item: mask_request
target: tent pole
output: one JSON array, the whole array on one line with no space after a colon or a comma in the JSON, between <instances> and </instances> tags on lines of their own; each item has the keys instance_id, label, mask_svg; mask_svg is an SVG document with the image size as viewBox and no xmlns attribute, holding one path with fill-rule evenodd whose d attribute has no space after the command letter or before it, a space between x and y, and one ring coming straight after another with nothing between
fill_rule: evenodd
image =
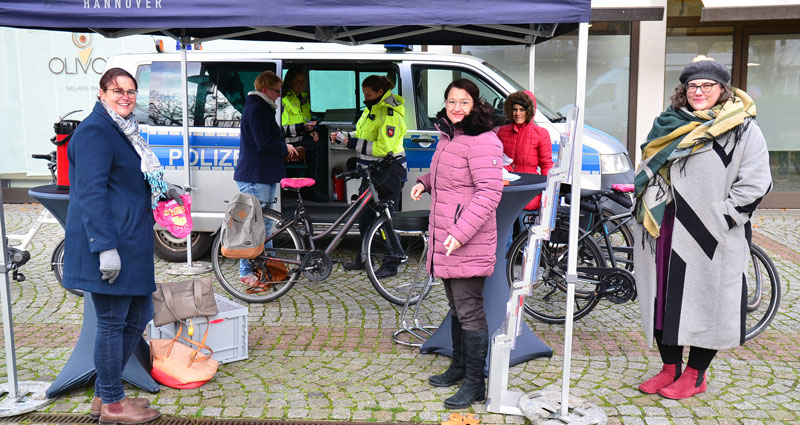
<instances>
[{"instance_id":1,"label":"tent pole","mask_svg":"<svg viewBox=\"0 0 800 425\"><path fill-rule=\"evenodd\" d=\"M8 382L0 385L0 417L6 417L15 416L35 410L53 402L56 399L48 399L45 392L51 383L40 381L19 381L18 376L13 325L10 285L8 275L10 270L8 262L9 258L2 194L0 189L0 302L2 309L4 344L7 369ZM4 394L8 394L5 398L1 398Z\"/></svg>"},{"instance_id":2,"label":"tent pole","mask_svg":"<svg viewBox=\"0 0 800 425\"><path fill-rule=\"evenodd\" d=\"M183 105L182 112L183 134L183 149L184 165L186 173L186 186L191 187L191 179L189 145L188 107L188 80L187 57L186 49L190 37L182 36L180 41L181 59L181 79L182 101ZM192 255L191 232L186 236L187 267L192 269Z\"/></svg>"},{"instance_id":3,"label":"tent pole","mask_svg":"<svg viewBox=\"0 0 800 425\"><path fill-rule=\"evenodd\" d=\"M528 47L529 51L529 73L528 90L535 93L534 87L535 77L535 44L532 44Z\"/></svg>"},{"instance_id":4,"label":"tent pole","mask_svg":"<svg viewBox=\"0 0 800 425\"><path fill-rule=\"evenodd\" d=\"M18 381L12 315L10 296L10 287L8 277L8 265L7 263L8 255L6 231L2 200L2 191L0 191L0 244L2 245L0 261L0 297L2 301L3 327L5 346L5 351L8 379L8 398L15 400L19 398L18 393Z\"/></svg>"},{"instance_id":5,"label":"tent pole","mask_svg":"<svg viewBox=\"0 0 800 425\"><path fill-rule=\"evenodd\" d=\"M574 298L575 285L577 281L577 251L579 227L580 202L572 201L570 210L569 245L566 282L568 287L567 296L564 348L564 363L562 379L562 390L560 415L564 417L568 416L572 339L573 330ZM581 188L583 140L585 101L586 80L588 51L588 23L579 23L577 66L576 103L578 109L575 143L572 171L571 199L579 201Z\"/></svg>"},{"instance_id":6,"label":"tent pole","mask_svg":"<svg viewBox=\"0 0 800 425\"><path fill-rule=\"evenodd\" d=\"M181 55L180 63L181 73L182 108L183 138L183 153L185 172L186 172L185 187L187 191L192 191L191 164L189 142L188 107L188 76L187 53L187 47L191 41L191 38L182 34L179 39ZM186 263L174 263L169 266L167 270L167 274L178 275L194 275L209 272L212 268L210 263L199 261L193 263L192 254L192 236L191 232L186 237L186 249L187 259Z\"/></svg>"}]
</instances>

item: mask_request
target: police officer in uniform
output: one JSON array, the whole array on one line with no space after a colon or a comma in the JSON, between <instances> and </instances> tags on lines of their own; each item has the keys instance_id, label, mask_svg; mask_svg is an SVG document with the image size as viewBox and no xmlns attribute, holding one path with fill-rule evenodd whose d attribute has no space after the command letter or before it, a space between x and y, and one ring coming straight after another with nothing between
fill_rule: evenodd
<instances>
[{"instance_id":1,"label":"police officer in uniform","mask_svg":"<svg viewBox=\"0 0 800 425\"><path fill-rule=\"evenodd\" d=\"M284 92L282 98L282 114L281 121L286 138L286 142L296 147L301 145L305 150L306 156L305 160L307 166L306 175L320 183L324 176L320 173L322 157L325 153L325 144L318 144L319 137L316 127L317 121L311 121L311 115L309 94L306 90L306 77L301 68L294 68L287 71L285 77ZM304 189L303 197L316 202L328 202L330 197L316 186Z\"/></svg>"},{"instance_id":2,"label":"police officer in uniform","mask_svg":"<svg viewBox=\"0 0 800 425\"><path fill-rule=\"evenodd\" d=\"M345 143L348 148L356 151L358 165L363 168L382 159L390 152L403 158L378 171L371 175L381 201L392 200L395 206L399 206L403 186L407 175L403 141L406 131L404 99L392 93L395 84L386 76L372 75L363 80L362 91L366 107L357 123L355 133L331 132L331 141ZM394 260L385 259L375 274L379 279L396 275L398 265ZM365 211L358 217L359 229L362 239L376 217L372 211ZM345 270L364 270L364 259L360 252L352 263L343 264ZM366 182L362 181L362 191Z\"/></svg>"}]
</instances>

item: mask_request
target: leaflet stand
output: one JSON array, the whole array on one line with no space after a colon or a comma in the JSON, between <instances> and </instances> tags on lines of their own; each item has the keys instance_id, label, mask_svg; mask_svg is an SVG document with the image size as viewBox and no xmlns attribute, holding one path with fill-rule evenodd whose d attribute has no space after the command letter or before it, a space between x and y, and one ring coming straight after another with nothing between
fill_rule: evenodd
<instances>
[{"instance_id":1,"label":"leaflet stand","mask_svg":"<svg viewBox=\"0 0 800 425\"><path fill-rule=\"evenodd\" d=\"M33 411L52 403L56 399L47 397L45 393L49 383L38 381L25 381L19 382L17 373L10 290L8 282L8 258L7 241L2 199L2 194L0 191L0 296L2 304L3 325L8 382L0 385L0 397L7 395L0 402L0 417L14 416Z\"/></svg>"},{"instance_id":2,"label":"leaflet stand","mask_svg":"<svg viewBox=\"0 0 800 425\"><path fill-rule=\"evenodd\" d=\"M576 141L577 106L573 106L567 117L566 133L562 134L559 143L559 153L555 164L548 174L547 185L543 193L541 213L535 225L529 229L528 249L525 255L522 280L512 283L511 292L507 305L506 322L493 334L490 356L487 402L487 410L491 412L526 416L534 422L558 418L558 423L589 424L605 423L608 419L603 410L575 398L572 403L565 402L573 407L573 412L566 415L559 415L559 394L564 400L566 394L537 392L529 395L523 395L520 391L508 391L508 376L510 352L514 347L520 330L525 296L531 295L533 283L538 281L539 264L542 241L549 240L552 228L554 227L561 183L571 182L574 175L573 170L577 168L573 160L582 150L582 143ZM571 330L572 302L577 274L569 275L570 270L575 271L574 265L568 272L567 322L568 328L565 337L571 340ZM569 369L569 345L565 345L565 371ZM570 240L570 252L577 245ZM566 380L570 376L565 372ZM565 388L569 388L566 381Z\"/></svg>"},{"instance_id":3,"label":"leaflet stand","mask_svg":"<svg viewBox=\"0 0 800 425\"><path fill-rule=\"evenodd\" d=\"M570 175L571 158L575 153L574 132L568 124L567 132L561 135L557 160L548 173L546 188L542 193L540 215L537 219L536 224L529 229L528 246L521 280L512 283L510 296L507 305L506 319L502 326L493 334L490 353L487 402L487 410L491 412L518 415L523 415L518 405L522 392L507 390L510 353L514 347L518 336L523 315L524 297L531 294L533 282L538 280L538 266L542 241L549 240L551 231L555 222L557 203L561 183L569 181ZM577 113L576 106L567 114L571 116Z\"/></svg>"}]
</instances>

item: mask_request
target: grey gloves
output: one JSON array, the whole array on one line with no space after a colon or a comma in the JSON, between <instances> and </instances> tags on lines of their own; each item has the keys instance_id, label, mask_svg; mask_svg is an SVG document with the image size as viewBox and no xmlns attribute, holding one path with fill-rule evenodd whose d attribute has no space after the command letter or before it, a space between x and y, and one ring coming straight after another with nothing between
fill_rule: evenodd
<instances>
[{"instance_id":1,"label":"grey gloves","mask_svg":"<svg viewBox=\"0 0 800 425\"><path fill-rule=\"evenodd\" d=\"M121 261L117 249L110 249L99 253L100 264L99 269L101 271L103 280L108 280L112 285L119 275L121 268Z\"/></svg>"},{"instance_id":2,"label":"grey gloves","mask_svg":"<svg viewBox=\"0 0 800 425\"><path fill-rule=\"evenodd\" d=\"M169 183L166 184L168 188L166 194L166 198L175 200L179 205L183 206L183 201L180 196L185 194L185 192L180 186Z\"/></svg>"}]
</instances>

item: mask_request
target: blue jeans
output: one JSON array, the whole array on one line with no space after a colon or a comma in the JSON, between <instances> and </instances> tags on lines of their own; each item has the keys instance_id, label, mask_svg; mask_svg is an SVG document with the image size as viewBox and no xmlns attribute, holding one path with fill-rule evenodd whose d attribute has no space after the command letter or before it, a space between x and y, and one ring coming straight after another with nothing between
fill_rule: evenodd
<instances>
[{"instance_id":1,"label":"blue jeans","mask_svg":"<svg viewBox=\"0 0 800 425\"><path fill-rule=\"evenodd\" d=\"M97 323L97 330L94 348L94 361L97 377L95 384L95 396L101 397L104 404L115 403L125 398L122 380L122 373L128 360L142 336L144 330L153 316L153 307L151 295L141 296L122 296L90 293L95 307Z\"/></svg>"},{"instance_id":2,"label":"blue jeans","mask_svg":"<svg viewBox=\"0 0 800 425\"><path fill-rule=\"evenodd\" d=\"M237 185L240 192L255 195L262 203L262 207L274 201L279 188L279 183L269 184L245 182L240 182L236 181ZM240 277L243 277L252 274L252 268L249 260L243 259L240 260L239 273ZM270 236L271 232L272 222L265 218L264 221L266 228L266 234ZM267 248L272 247L271 241L267 243Z\"/></svg>"}]
</instances>

